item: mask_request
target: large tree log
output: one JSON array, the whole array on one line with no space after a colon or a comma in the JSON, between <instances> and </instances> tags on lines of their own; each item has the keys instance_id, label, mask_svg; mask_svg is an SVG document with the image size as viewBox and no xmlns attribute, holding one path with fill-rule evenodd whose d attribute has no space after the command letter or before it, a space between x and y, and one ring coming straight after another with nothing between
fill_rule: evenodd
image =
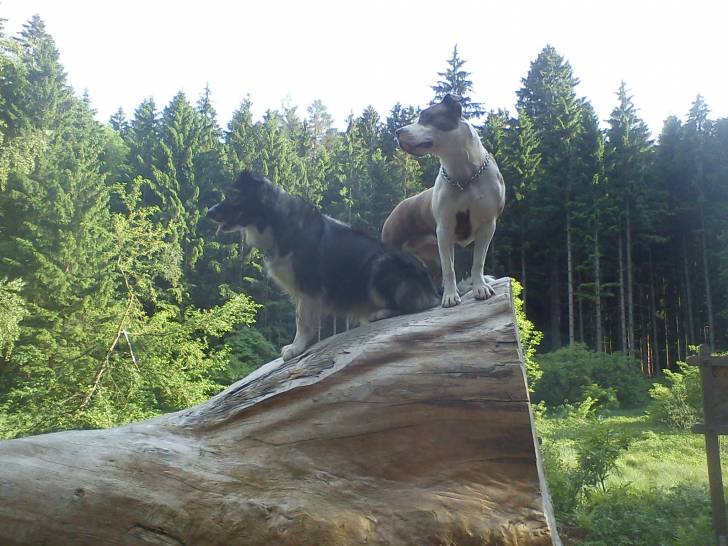
<instances>
[{"instance_id":1,"label":"large tree log","mask_svg":"<svg viewBox=\"0 0 728 546\"><path fill-rule=\"evenodd\" d=\"M495 282L496 296L484 303L467 296L460 306L380 321L322 341L294 362L273 361L200 406L140 423L109 430L71 431L0 442L0 544L179 545L285 545L336 546L352 544L423 545L559 545L539 461L507 278Z\"/></svg>"}]
</instances>

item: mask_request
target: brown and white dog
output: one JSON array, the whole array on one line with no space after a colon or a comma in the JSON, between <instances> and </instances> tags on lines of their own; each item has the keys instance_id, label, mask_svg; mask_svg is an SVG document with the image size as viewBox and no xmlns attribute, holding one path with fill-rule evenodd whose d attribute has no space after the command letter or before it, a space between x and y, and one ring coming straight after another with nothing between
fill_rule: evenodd
<instances>
[{"instance_id":1,"label":"brown and white dog","mask_svg":"<svg viewBox=\"0 0 728 546\"><path fill-rule=\"evenodd\" d=\"M474 298L487 299L495 293L483 273L486 254L496 228L496 221L502 212L505 201L504 180L495 162L483 145L474 127L462 117L462 107L458 98L448 94L442 101L422 111L417 122L396 130L399 146L408 153L419 156L431 153L439 157L441 165L434 187L424 191L399 203L384 223L382 234L383 241L409 252L419 258L430 271L436 281L441 279L443 287L442 307L450 307L460 303L454 268L454 247L456 243L464 247L474 242L474 251L471 279Z\"/></svg>"}]
</instances>

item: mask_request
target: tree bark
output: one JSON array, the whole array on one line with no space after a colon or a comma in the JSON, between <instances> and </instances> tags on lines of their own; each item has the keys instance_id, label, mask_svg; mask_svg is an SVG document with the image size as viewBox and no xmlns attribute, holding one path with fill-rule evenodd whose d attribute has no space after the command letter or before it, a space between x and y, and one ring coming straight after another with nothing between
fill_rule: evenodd
<instances>
[{"instance_id":1,"label":"tree bark","mask_svg":"<svg viewBox=\"0 0 728 546\"><path fill-rule=\"evenodd\" d=\"M254 545L313 546L418 544L499 545L559 545L538 454L508 280L495 281L496 296L482 303L467 295L460 306L384 320L325 339L291 362L272 361L200 406L111 430L71 431L0 442L0 544L145 545Z\"/></svg>"},{"instance_id":2,"label":"tree bark","mask_svg":"<svg viewBox=\"0 0 728 546\"><path fill-rule=\"evenodd\" d=\"M624 261L621 234L618 238L618 256L619 270L620 308L620 315L621 351L627 354L626 314L624 276Z\"/></svg>"},{"instance_id":3,"label":"tree bark","mask_svg":"<svg viewBox=\"0 0 728 546\"><path fill-rule=\"evenodd\" d=\"M555 350L561 347L561 304L560 293L559 270L558 257L554 255L551 260L551 266L549 290L550 294L550 319L551 349Z\"/></svg>"},{"instance_id":4,"label":"tree bark","mask_svg":"<svg viewBox=\"0 0 728 546\"><path fill-rule=\"evenodd\" d=\"M569 345L573 345L575 341L575 326L574 303L573 261L572 252L571 229L571 218L567 211L566 220L566 234L567 256L567 286L568 308Z\"/></svg>"},{"instance_id":5,"label":"tree bark","mask_svg":"<svg viewBox=\"0 0 728 546\"><path fill-rule=\"evenodd\" d=\"M634 291L632 269L633 271L632 258L631 223L630 202L628 198L626 201L626 225L625 229L626 235L625 247L626 255L627 300L627 350L628 354L634 354L635 348L635 334L634 311Z\"/></svg>"},{"instance_id":6,"label":"tree bark","mask_svg":"<svg viewBox=\"0 0 728 546\"><path fill-rule=\"evenodd\" d=\"M682 238L683 254L683 259L684 279L686 300L687 312L686 311L688 326L687 336L689 339L686 344L685 354L687 355L687 343L694 344L696 339L694 318L693 313L691 281L689 272L688 257L688 250L685 233Z\"/></svg>"},{"instance_id":7,"label":"tree bark","mask_svg":"<svg viewBox=\"0 0 728 546\"><path fill-rule=\"evenodd\" d=\"M659 372L661 368L659 346L658 335L656 294L652 253L651 246L648 250L650 274L650 320L652 324L652 342L653 368L652 373L653 375Z\"/></svg>"},{"instance_id":8,"label":"tree bark","mask_svg":"<svg viewBox=\"0 0 728 546\"><path fill-rule=\"evenodd\" d=\"M597 352L603 352L603 347L602 321L601 298L601 283L600 260L599 233L599 229L595 227L594 234L594 257L595 297L595 343Z\"/></svg>"},{"instance_id":9,"label":"tree bark","mask_svg":"<svg viewBox=\"0 0 728 546\"><path fill-rule=\"evenodd\" d=\"M705 219L704 211L701 204L700 212L701 222L701 239L702 253L706 298L706 302L708 317L708 342L711 350L715 350L715 325L713 311L711 287L709 265L707 251Z\"/></svg>"}]
</instances>

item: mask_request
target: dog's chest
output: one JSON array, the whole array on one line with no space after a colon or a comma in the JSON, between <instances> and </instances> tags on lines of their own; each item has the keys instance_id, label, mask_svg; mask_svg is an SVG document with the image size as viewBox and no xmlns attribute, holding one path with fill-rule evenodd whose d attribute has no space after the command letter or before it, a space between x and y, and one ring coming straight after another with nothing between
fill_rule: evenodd
<instances>
[{"instance_id":1,"label":"dog's chest","mask_svg":"<svg viewBox=\"0 0 728 546\"><path fill-rule=\"evenodd\" d=\"M268 274L279 286L285 290L292 296L298 295L298 290L292 258L292 254L281 257L266 258L265 263Z\"/></svg>"},{"instance_id":2,"label":"dog's chest","mask_svg":"<svg viewBox=\"0 0 728 546\"><path fill-rule=\"evenodd\" d=\"M438 225L450 226L454 236L454 240L463 245L469 244L472 240L473 233L486 221L489 216L488 204L481 197L473 192L471 187L463 190L445 188L433 201L433 214Z\"/></svg>"}]
</instances>

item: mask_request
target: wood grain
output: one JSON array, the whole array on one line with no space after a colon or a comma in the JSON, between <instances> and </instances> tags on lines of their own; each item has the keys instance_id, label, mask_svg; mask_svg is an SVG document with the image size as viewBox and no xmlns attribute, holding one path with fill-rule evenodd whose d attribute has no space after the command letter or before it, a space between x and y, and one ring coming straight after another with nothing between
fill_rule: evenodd
<instances>
[{"instance_id":1,"label":"wood grain","mask_svg":"<svg viewBox=\"0 0 728 546\"><path fill-rule=\"evenodd\" d=\"M482 303L467 295L460 306L379 321L324 340L296 360L271 362L198 407L111 430L71 431L0 442L0 544L179 545L463 545L559 545L540 467L507 278L495 282L496 296Z\"/></svg>"}]
</instances>

